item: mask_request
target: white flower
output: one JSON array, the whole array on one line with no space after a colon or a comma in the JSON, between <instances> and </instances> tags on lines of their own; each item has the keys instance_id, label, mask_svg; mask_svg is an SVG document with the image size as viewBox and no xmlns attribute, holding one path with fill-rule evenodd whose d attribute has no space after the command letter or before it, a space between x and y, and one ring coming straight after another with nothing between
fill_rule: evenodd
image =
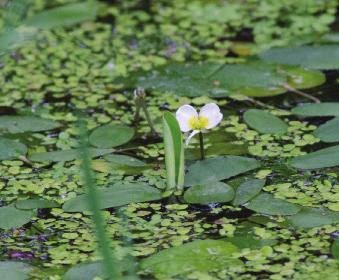
<instances>
[{"instance_id":1,"label":"white flower","mask_svg":"<svg viewBox=\"0 0 339 280\"><path fill-rule=\"evenodd\" d=\"M192 131L186 141L186 146L193 136L200 132L216 127L221 121L223 117L222 113L220 112L220 108L215 103L210 103L205 105L201 109L199 113L192 106L188 105L184 105L179 108L176 113L176 117L178 121L180 128L182 132L187 132Z\"/></svg>"}]
</instances>

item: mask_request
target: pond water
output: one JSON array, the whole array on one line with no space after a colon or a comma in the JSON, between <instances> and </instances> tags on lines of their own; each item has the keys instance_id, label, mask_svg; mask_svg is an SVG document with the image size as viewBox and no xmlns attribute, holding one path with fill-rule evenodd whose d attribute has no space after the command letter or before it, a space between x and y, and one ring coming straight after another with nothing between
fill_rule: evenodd
<instances>
[{"instance_id":1,"label":"pond water","mask_svg":"<svg viewBox=\"0 0 339 280\"><path fill-rule=\"evenodd\" d=\"M274 34L278 26L283 33L290 28L271 15L272 27L265 21L260 23L251 15L247 21L241 18L250 13L247 6L232 2L226 11L220 1L194 1L186 7L179 0L174 3L143 1L102 1L96 17L79 19L83 8L88 16L88 7L76 6L77 13L68 26L50 17L32 18L43 11L76 1L36 1L29 9L26 25L38 28L29 40L5 51L0 60L0 272L8 272L7 280L105 279L101 265L102 251L98 250L92 219L86 193L92 186L99 192L105 229L121 279L273 279L339 279L339 203L339 157L338 112L330 106L339 104L339 56L322 60L328 67L315 67L312 60L293 66L277 62L271 64L255 56L270 47L291 45L292 38L304 43L323 42L317 37L306 40L313 31L296 32L281 43L258 35L261 23ZM183 190L168 189L169 166L164 163L168 155L164 146L164 111L175 113L184 103L199 108L209 103L217 103L224 117L219 125L204 135L205 160L200 160L200 138L195 135L185 148L185 182ZM334 18L331 22L318 23L323 28L319 36L335 30L335 12L337 5L334 0L328 7L309 3L314 9L300 12L304 21L319 14ZM81 139L89 145L88 155L93 173L91 187L83 177L85 157ZM330 105L305 115L305 103ZM338 53L338 42L332 42L328 52ZM271 8L282 16L281 6L271 3ZM133 92L139 85L145 89L137 98ZM296 8L292 1L286 7L293 16ZM85 136L80 137L83 120L86 124ZM266 9L259 5L256 11L260 16ZM177 32L176 19L184 33ZM52 26L41 27L42 19ZM225 15L227 20L223 21L217 15Z\"/></svg>"}]
</instances>

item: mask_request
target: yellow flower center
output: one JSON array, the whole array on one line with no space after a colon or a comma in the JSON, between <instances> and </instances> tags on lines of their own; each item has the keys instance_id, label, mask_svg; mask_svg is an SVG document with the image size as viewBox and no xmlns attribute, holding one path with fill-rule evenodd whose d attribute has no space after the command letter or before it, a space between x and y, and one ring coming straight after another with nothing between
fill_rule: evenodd
<instances>
[{"instance_id":1,"label":"yellow flower center","mask_svg":"<svg viewBox=\"0 0 339 280\"><path fill-rule=\"evenodd\" d=\"M206 129L209 123L209 121L207 117L200 116L198 117L194 116L189 119L189 125L192 130L202 130Z\"/></svg>"}]
</instances>

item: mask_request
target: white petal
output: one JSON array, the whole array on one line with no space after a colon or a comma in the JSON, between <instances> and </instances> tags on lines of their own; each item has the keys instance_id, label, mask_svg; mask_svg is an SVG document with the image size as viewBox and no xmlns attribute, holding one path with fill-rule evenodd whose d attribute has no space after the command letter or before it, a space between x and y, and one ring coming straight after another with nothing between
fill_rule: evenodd
<instances>
[{"instance_id":1,"label":"white petal","mask_svg":"<svg viewBox=\"0 0 339 280\"><path fill-rule=\"evenodd\" d=\"M197 117L198 115L197 111L191 106L189 105L182 105L176 112L176 117L178 121L180 128L182 132L187 132L191 129L189 125L189 119L192 117Z\"/></svg>"},{"instance_id":2,"label":"white petal","mask_svg":"<svg viewBox=\"0 0 339 280\"><path fill-rule=\"evenodd\" d=\"M220 112L220 108L214 103L210 103L205 105L200 109L199 116L205 117L208 118L209 122L208 126L205 128L210 129L218 125L221 121L223 117L222 113Z\"/></svg>"},{"instance_id":3,"label":"white petal","mask_svg":"<svg viewBox=\"0 0 339 280\"><path fill-rule=\"evenodd\" d=\"M199 133L201 131L197 130L193 130L188 137L185 142L186 147L189 143L192 137Z\"/></svg>"}]
</instances>

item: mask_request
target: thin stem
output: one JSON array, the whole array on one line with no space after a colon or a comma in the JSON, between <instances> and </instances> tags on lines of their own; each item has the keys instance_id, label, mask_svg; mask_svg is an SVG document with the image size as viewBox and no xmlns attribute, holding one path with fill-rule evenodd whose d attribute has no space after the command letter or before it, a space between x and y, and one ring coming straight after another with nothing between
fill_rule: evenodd
<instances>
[{"instance_id":1,"label":"thin stem","mask_svg":"<svg viewBox=\"0 0 339 280\"><path fill-rule=\"evenodd\" d=\"M311 100L316 103L321 103L321 101L317 98L308 94L306 94L306 93L296 89L290 86L290 85L286 83L282 85L284 86L282 87L284 87L290 91L291 91L303 97Z\"/></svg>"},{"instance_id":2,"label":"thin stem","mask_svg":"<svg viewBox=\"0 0 339 280\"><path fill-rule=\"evenodd\" d=\"M83 122L80 126L81 130L80 144L81 160L82 160L81 167L83 183L87 190L88 196L88 202L90 210L93 214L91 216L95 227L95 231L97 238L99 250L103 258L103 262L104 270L109 280L119 279L119 274L117 270L117 265L111 249L110 242L105 229L105 222L101 214L100 209L100 200L91 168L91 160L89 154L88 147L86 126Z\"/></svg>"},{"instance_id":3,"label":"thin stem","mask_svg":"<svg viewBox=\"0 0 339 280\"><path fill-rule=\"evenodd\" d=\"M201 160L204 160L205 158L204 145L203 136L202 132L199 132L199 136L200 148Z\"/></svg>"},{"instance_id":4,"label":"thin stem","mask_svg":"<svg viewBox=\"0 0 339 280\"><path fill-rule=\"evenodd\" d=\"M157 133L155 129L151 118L150 117L145 101L143 101L142 104L142 108L144 112L146 119L150 127L152 135L155 136L157 136Z\"/></svg>"},{"instance_id":5,"label":"thin stem","mask_svg":"<svg viewBox=\"0 0 339 280\"><path fill-rule=\"evenodd\" d=\"M246 97L246 100L249 101L258 106L269 109L273 109L274 107L270 105L268 105L258 100L254 100L256 99L250 97Z\"/></svg>"}]
</instances>

